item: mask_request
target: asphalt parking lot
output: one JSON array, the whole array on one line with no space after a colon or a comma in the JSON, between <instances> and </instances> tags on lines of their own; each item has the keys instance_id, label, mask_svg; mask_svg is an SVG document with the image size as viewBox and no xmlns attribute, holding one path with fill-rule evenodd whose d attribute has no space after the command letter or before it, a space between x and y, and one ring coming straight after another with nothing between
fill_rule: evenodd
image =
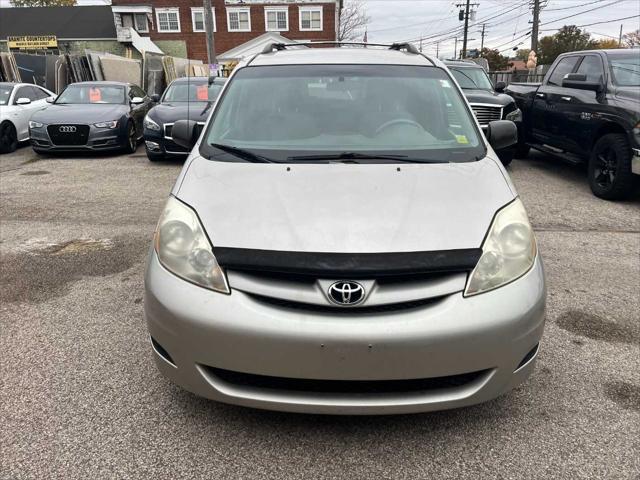
<instances>
[{"instance_id":1,"label":"asphalt parking lot","mask_svg":"<svg viewBox=\"0 0 640 480\"><path fill-rule=\"evenodd\" d=\"M509 170L529 212L546 266L548 281L547 325L536 370L528 382L497 400L471 408L419 415L380 417L343 417L307 416L244 409L203 400L168 383L154 367L142 314L143 273L146 253L163 204L182 165L178 162L150 164L141 148L131 156L41 158L25 146L12 154L0 156L0 432L0 475L1 479L38 478L407 478L605 478L638 479L640 473L640 194L628 202L611 203L592 196L583 170L534 153L528 160L515 160Z\"/></svg>"}]
</instances>

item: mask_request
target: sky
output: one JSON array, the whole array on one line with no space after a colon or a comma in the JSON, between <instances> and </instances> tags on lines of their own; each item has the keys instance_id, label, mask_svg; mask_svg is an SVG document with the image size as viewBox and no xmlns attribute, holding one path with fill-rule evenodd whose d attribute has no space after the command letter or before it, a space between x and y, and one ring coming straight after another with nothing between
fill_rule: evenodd
<instances>
[{"instance_id":1,"label":"sky","mask_svg":"<svg viewBox=\"0 0 640 480\"><path fill-rule=\"evenodd\" d=\"M368 42L386 43L400 41L411 41L418 45L422 36L423 52L443 58L453 57L456 44L454 37L459 36L458 52L462 45L462 23L458 19L458 9L455 5L467 0L362 0L370 20L368 27ZM621 23L624 33L640 28L640 0L539 0L545 5L540 16L540 36L550 35L565 24L590 25L583 27L597 39L618 38ZM527 34L530 30L531 11L529 6L532 0L471 0L475 5L476 21L471 23L469 30L468 49L479 48L481 44L481 24L486 23L484 46L497 49L507 56L513 53L512 47L529 48L531 40ZM78 0L78 5L97 4L109 4L109 0ZM8 6L10 0L0 0L0 6Z\"/></svg>"},{"instance_id":2,"label":"sky","mask_svg":"<svg viewBox=\"0 0 640 480\"><path fill-rule=\"evenodd\" d=\"M419 46L421 37L432 37L423 39L423 52L436 55L436 47L441 58L454 57L455 35L459 36L458 52L462 45L462 29L464 22L459 21L457 3L462 3L466 0L362 0L370 19L368 26L368 41L383 43L398 41L411 41ZM551 35L565 24L584 25L598 23L584 28L596 39L618 38L621 24L625 33L640 28L640 0L546 0L546 5L540 15L540 36ZM484 46L500 50L503 55L510 55L514 46L530 48L531 40L527 33L531 28L532 14L529 5L531 0L470 0L476 4L476 21L469 28L468 48L479 48L481 44L481 24L486 22ZM558 20L571 15L576 15L570 19ZM636 17L623 20L616 20L631 16Z\"/></svg>"}]
</instances>

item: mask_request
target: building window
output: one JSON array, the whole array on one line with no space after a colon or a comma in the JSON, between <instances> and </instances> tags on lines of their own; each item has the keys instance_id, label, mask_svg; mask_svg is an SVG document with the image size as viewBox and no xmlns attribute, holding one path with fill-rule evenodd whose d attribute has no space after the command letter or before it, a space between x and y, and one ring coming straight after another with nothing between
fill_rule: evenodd
<instances>
[{"instance_id":1,"label":"building window","mask_svg":"<svg viewBox=\"0 0 640 480\"><path fill-rule=\"evenodd\" d=\"M322 31L322 7L299 7L300 31Z\"/></svg>"},{"instance_id":2,"label":"building window","mask_svg":"<svg viewBox=\"0 0 640 480\"><path fill-rule=\"evenodd\" d=\"M204 8L198 8L195 7L191 8L192 22L192 28L193 32L205 32L204 12ZM215 33L217 30L216 25L215 8L212 8L213 30Z\"/></svg>"},{"instance_id":3,"label":"building window","mask_svg":"<svg viewBox=\"0 0 640 480\"><path fill-rule=\"evenodd\" d=\"M281 8L273 7L265 7L265 31L289 31L288 16L288 7Z\"/></svg>"},{"instance_id":4,"label":"building window","mask_svg":"<svg viewBox=\"0 0 640 480\"><path fill-rule=\"evenodd\" d=\"M250 12L250 8L227 8L227 16L228 32L251 32Z\"/></svg>"},{"instance_id":5,"label":"building window","mask_svg":"<svg viewBox=\"0 0 640 480\"><path fill-rule=\"evenodd\" d=\"M158 32L171 32L178 33L182 30L180 30L179 8L164 8L162 9L156 9L157 24Z\"/></svg>"},{"instance_id":6,"label":"building window","mask_svg":"<svg viewBox=\"0 0 640 480\"><path fill-rule=\"evenodd\" d=\"M144 33L148 33L149 31L148 26L147 15L144 13L136 13L135 16L135 27L138 32Z\"/></svg>"}]
</instances>

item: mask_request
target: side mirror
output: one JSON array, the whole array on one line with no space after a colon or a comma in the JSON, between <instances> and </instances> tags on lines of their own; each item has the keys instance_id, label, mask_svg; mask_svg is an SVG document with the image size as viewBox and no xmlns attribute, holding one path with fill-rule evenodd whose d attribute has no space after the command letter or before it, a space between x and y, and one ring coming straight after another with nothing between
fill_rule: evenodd
<instances>
[{"instance_id":1,"label":"side mirror","mask_svg":"<svg viewBox=\"0 0 640 480\"><path fill-rule=\"evenodd\" d=\"M46 98L46 102L51 104L54 103L57 97L58 96L51 96Z\"/></svg>"},{"instance_id":2,"label":"side mirror","mask_svg":"<svg viewBox=\"0 0 640 480\"><path fill-rule=\"evenodd\" d=\"M198 135L196 127L198 122L191 120L179 120L174 123L171 131L171 135L174 142L179 145L190 150L196 143L198 139Z\"/></svg>"},{"instance_id":3,"label":"side mirror","mask_svg":"<svg viewBox=\"0 0 640 480\"><path fill-rule=\"evenodd\" d=\"M500 150L515 145L518 141L518 135L517 128L514 122L507 120L500 120L489 122L487 129L486 138L494 150Z\"/></svg>"},{"instance_id":4,"label":"side mirror","mask_svg":"<svg viewBox=\"0 0 640 480\"><path fill-rule=\"evenodd\" d=\"M496 83L494 88L496 92L501 93L505 90L507 86L505 82L501 81L500 81Z\"/></svg>"},{"instance_id":5,"label":"side mirror","mask_svg":"<svg viewBox=\"0 0 640 480\"><path fill-rule=\"evenodd\" d=\"M15 103L17 105L27 105L31 104L31 100L30 99L25 97L20 97L22 98L18 98Z\"/></svg>"},{"instance_id":6,"label":"side mirror","mask_svg":"<svg viewBox=\"0 0 640 480\"><path fill-rule=\"evenodd\" d=\"M153 102L156 103L160 101L160 95L158 94L154 94L150 97Z\"/></svg>"},{"instance_id":7,"label":"side mirror","mask_svg":"<svg viewBox=\"0 0 640 480\"><path fill-rule=\"evenodd\" d=\"M130 102L133 105L138 105L144 103L144 98L140 97L133 97Z\"/></svg>"},{"instance_id":8,"label":"side mirror","mask_svg":"<svg viewBox=\"0 0 640 480\"><path fill-rule=\"evenodd\" d=\"M571 88L575 89L593 91L600 94L604 89L604 85L600 82L587 81L587 76L584 74L571 73L564 76L562 83L562 87L567 88Z\"/></svg>"}]
</instances>

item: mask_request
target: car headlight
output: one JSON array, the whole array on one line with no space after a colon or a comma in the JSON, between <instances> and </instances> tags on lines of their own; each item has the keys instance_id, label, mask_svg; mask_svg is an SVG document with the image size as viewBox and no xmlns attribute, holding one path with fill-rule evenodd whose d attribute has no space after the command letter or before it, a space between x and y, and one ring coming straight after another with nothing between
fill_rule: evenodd
<instances>
[{"instance_id":1,"label":"car headlight","mask_svg":"<svg viewBox=\"0 0 640 480\"><path fill-rule=\"evenodd\" d=\"M151 130L160 131L161 131L161 128L159 124L153 120L147 115L148 116L145 116L143 124L144 124L144 128Z\"/></svg>"},{"instance_id":2,"label":"car headlight","mask_svg":"<svg viewBox=\"0 0 640 480\"><path fill-rule=\"evenodd\" d=\"M509 120L515 122L521 122L523 118L522 113L522 112L519 108L515 108L517 109L509 113L505 116L505 120Z\"/></svg>"},{"instance_id":3,"label":"car headlight","mask_svg":"<svg viewBox=\"0 0 640 480\"><path fill-rule=\"evenodd\" d=\"M184 279L200 286L219 292L229 294L230 292L224 272L218 264L207 236L195 212L189 207L171 195L167 202L157 227L154 239L154 246L160 262L167 270Z\"/></svg>"},{"instance_id":4,"label":"car headlight","mask_svg":"<svg viewBox=\"0 0 640 480\"><path fill-rule=\"evenodd\" d=\"M535 238L522 202L518 198L497 212L482 247L483 254L469 277L464 295L469 296L495 289L520 277L530 270L535 260L537 249Z\"/></svg>"},{"instance_id":5,"label":"car headlight","mask_svg":"<svg viewBox=\"0 0 640 480\"><path fill-rule=\"evenodd\" d=\"M43 127L43 123L42 123L35 121L29 121L28 124L31 129L39 128Z\"/></svg>"},{"instance_id":6,"label":"car headlight","mask_svg":"<svg viewBox=\"0 0 640 480\"><path fill-rule=\"evenodd\" d=\"M115 129L118 125L118 120L114 120L112 121L111 121L95 123L94 126L98 128L102 128Z\"/></svg>"}]
</instances>

